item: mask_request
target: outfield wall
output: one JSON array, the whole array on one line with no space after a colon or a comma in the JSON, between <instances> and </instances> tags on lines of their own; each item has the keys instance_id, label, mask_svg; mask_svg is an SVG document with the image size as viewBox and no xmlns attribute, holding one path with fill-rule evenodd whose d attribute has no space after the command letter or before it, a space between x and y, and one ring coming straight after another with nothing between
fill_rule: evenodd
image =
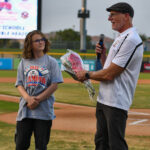
<instances>
[{"instance_id":1,"label":"outfield wall","mask_svg":"<svg viewBox=\"0 0 150 150\"><path fill-rule=\"evenodd\" d=\"M0 70L16 70L18 67L19 61L20 63L20 58L0 58ZM93 71L95 70L95 60L83 60L84 65L86 70ZM64 68L62 64L61 63L60 59L56 59L58 63L61 70L64 70Z\"/></svg>"},{"instance_id":2,"label":"outfield wall","mask_svg":"<svg viewBox=\"0 0 150 150\"><path fill-rule=\"evenodd\" d=\"M0 52L0 70L16 70L20 61L21 55L23 53L19 52ZM96 54L94 53L80 53L78 54L82 57L85 67L85 69L89 71L93 71L95 70L95 66ZM150 74L150 55L144 55L143 58L143 62L141 68L141 72L149 72ZM60 70L64 70L64 68L61 63L60 61L60 57L66 53L48 53L48 55L50 55L56 58L58 62L59 66L62 69Z\"/></svg>"},{"instance_id":3,"label":"outfield wall","mask_svg":"<svg viewBox=\"0 0 150 150\"><path fill-rule=\"evenodd\" d=\"M12 58L0 58L0 70L12 70L13 68L13 62Z\"/></svg>"},{"instance_id":4,"label":"outfield wall","mask_svg":"<svg viewBox=\"0 0 150 150\"><path fill-rule=\"evenodd\" d=\"M19 58L0 58L0 70L16 70L18 67L18 65L21 59ZM86 70L91 71L95 71L95 60L83 60L84 65ZM141 68L141 72L146 72L150 73L150 63L146 61L146 62L143 61ZM60 60L61 59L56 59L58 63L61 70L62 70L63 72L64 68Z\"/></svg>"}]
</instances>

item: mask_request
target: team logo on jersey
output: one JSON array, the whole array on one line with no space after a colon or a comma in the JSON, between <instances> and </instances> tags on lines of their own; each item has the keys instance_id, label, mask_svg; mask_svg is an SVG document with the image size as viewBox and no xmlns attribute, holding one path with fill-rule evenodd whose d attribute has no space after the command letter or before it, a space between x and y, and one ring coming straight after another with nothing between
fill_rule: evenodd
<instances>
[{"instance_id":1,"label":"team logo on jersey","mask_svg":"<svg viewBox=\"0 0 150 150\"><path fill-rule=\"evenodd\" d=\"M32 65L34 66L28 66L25 68L25 72L24 73L26 77L27 86L29 87L32 86L36 87L37 86L42 86L44 89L46 85L46 82L45 75L49 72L45 66L36 66Z\"/></svg>"}]
</instances>

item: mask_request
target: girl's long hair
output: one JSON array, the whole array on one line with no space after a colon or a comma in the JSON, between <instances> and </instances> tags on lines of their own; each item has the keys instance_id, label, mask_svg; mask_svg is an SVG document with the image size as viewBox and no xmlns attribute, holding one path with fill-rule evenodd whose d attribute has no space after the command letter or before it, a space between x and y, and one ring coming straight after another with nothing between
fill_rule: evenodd
<instances>
[{"instance_id":1,"label":"girl's long hair","mask_svg":"<svg viewBox=\"0 0 150 150\"><path fill-rule=\"evenodd\" d=\"M26 37L24 42L24 46L23 53L22 57L26 59L33 59L34 57L32 47L32 39L33 35L38 34L42 36L42 38L45 38L45 47L43 53L44 51L44 54L48 52L50 44L50 43L42 32L38 30L34 30L30 32L29 32Z\"/></svg>"}]
</instances>

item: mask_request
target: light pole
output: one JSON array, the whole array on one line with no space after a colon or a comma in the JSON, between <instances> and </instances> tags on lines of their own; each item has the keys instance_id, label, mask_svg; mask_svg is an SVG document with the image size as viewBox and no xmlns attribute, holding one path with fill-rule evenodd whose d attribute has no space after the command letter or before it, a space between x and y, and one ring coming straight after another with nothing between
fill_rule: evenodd
<instances>
[{"instance_id":1,"label":"light pole","mask_svg":"<svg viewBox=\"0 0 150 150\"><path fill-rule=\"evenodd\" d=\"M78 11L78 16L80 19L80 51L82 52L86 52L86 33L87 35L86 26L86 18L89 18L90 12L89 10L86 10L86 0L82 0L82 6L81 10Z\"/></svg>"}]
</instances>

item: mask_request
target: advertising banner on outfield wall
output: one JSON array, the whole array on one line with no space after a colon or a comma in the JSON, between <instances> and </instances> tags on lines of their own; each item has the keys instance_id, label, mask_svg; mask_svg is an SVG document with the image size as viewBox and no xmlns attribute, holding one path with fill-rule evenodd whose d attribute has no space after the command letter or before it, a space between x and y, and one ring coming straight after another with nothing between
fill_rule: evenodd
<instances>
[{"instance_id":1,"label":"advertising banner on outfield wall","mask_svg":"<svg viewBox=\"0 0 150 150\"><path fill-rule=\"evenodd\" d=\"M150 74L150 63L148 62L143 62L141 68L141 72L149 72Z\"/></svg>"},{"instance_id":2,"label":"advertising banner on outfield wall","mask_svg":"<svg viewBox=\"0 0 150 150\"><path fill-rule=\"evenodd\" d=\"M0 69L3 70L9 70L7 69L11 70L12 69L17 70L19 63L21 59L19 58L1 58L0 61ZM89 71L94 71L95 69L95 60L83 60L84 66L85 64L85 69ZM57 60L58 64L61 70L63 71L64 69L63 65L62 65L60 60L58 58Z\"/></svg>"},{"instance_id":3,"label":"advertising banner on outfield wall","mask_svg":"<svg viewBox=\"0 0 150 150\"><path fill-rule=\"evenodd\" d=\"M13 68L13 59L11 58L0 58L0 70L12 70Z\"/></svg>"}]
</instances>

